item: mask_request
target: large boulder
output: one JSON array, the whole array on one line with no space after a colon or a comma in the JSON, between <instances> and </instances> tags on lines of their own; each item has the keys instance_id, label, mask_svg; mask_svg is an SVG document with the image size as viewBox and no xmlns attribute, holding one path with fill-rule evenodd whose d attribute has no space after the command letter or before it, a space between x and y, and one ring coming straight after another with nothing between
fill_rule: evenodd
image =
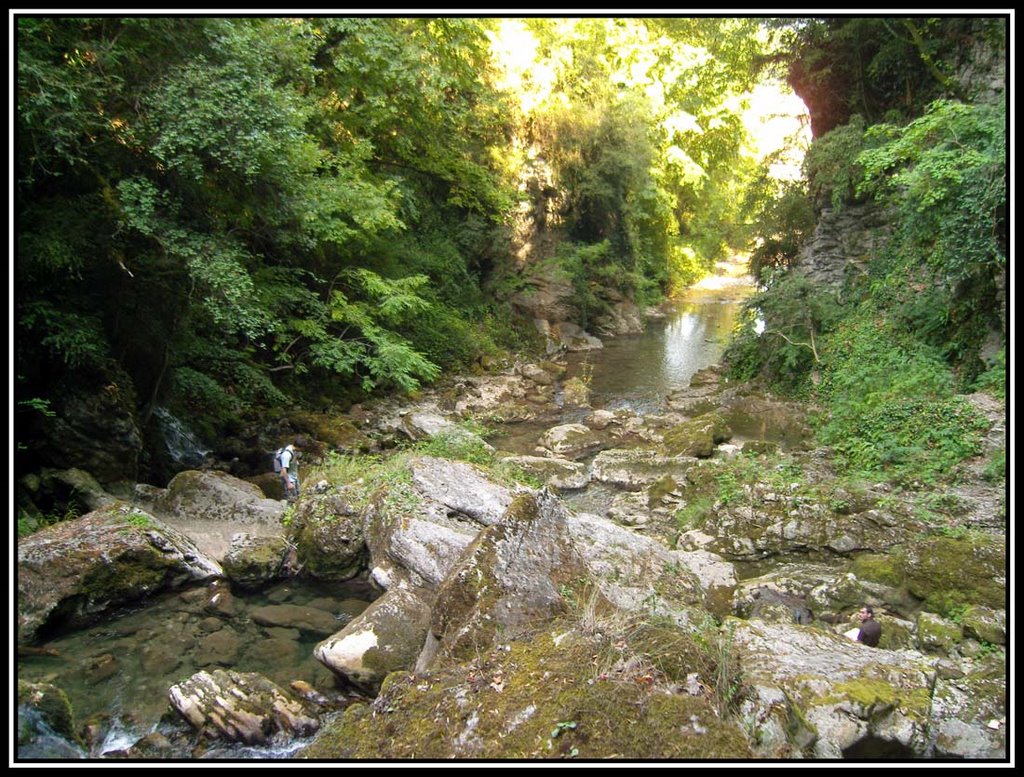
<instances>
[{"instance_id":1,"label":"large boulder","mask_svg":"<svg viewBox=\"0 0 1024 777\"><path fill-rule=\"evenodd\" d=\"M757 755L768 758L803 755L824 759L885 757L922 758L928 754L932 688L936 680L936 660L911 650L891 651L867 646L831 632L799 625L729 618L723 627L730 631L750 694L741 713L759 733Z\"/></svg>"},{"instance_id":2,"label":"large boulder","mask_svg":"<svg viewBox=\"0 0 1024 777\"><path fill-rule=\"evenodd\" d=\"M274 500L266 499L255 485L220 471L206 471L188 470L180 473L173 478L155 505L156 510L172 517L240 524L257 524L266 523L280 525L280 518L284 511L283 506Z\"/></svg>"},{"instance_id":3,"label":"large boulder","mask_svg":"<svg viewBox=\"0 0 1024 777\"><path fill-rule=\"evenodd\" d=\"M254 745L269 744L277 733L282 733L288 736L310 736L320 727L314 711L303 701L259 674L217 669L211 672L200 671L187 680L171 687L168 692L170 704L197 730L207 736Z\"/></svg>"},{"instance_id":4,"label":"large boulder","mask_svg":"<svg viewBox=\"0 0 1024 777\"><path fill-rule=\"evenodd\" d=\"M541 437L538 444L539 449L546 455L550 455L557 458L566 458L574 460L583 458L607 446L608 442L605 434L592 430L583 424L571 423L557 426L547 430Z\"/></svg>"},{"instance_id":5,"label":"large boulder","mask_svg":"<svg viewBox=\"0 0 1024 777\"><path fill-rule=\"evenodd\" d=\"M714 509L705 512L702 531L716 539L706 548L734 561L753 560L796 552L846 556L874 551L885 551L914 537L922 529L922 525L883 509L870 509L851 514L801 494L798 484L784 485L760 482L743 486L743 490L727 502L717 501ZM711 484L712 489L717 490L717 484Z\"/></svg>"},{"instance_id":6,"label":"large boulder","mask_svg":"<svg viewBox=\"0 0 1024 777\"><path fill-rule=\"evenodd\" d=\"M227 578L243 589L257 590L282 577L290 576L290 570L285 561L292 550L283 537L253 537L245 533L238 533L232 537L230 549L222 560L222 567Z\"/></svg>"},{"instance_id":7,"label":"large boulder","mask_svg":"<svg viewBox=\"0 0 1024 777\"><path fill-rule=\"evenodd\" d=\"M351 579L365 569L368 557L361 513L343 493L311 494L299 501L294 508L288 535L296 550L297 562L304 574L320 580L338 582Z\"/></svg>"},{"instance_id":8,"label":"large boulder","mask_svg":"<svg viewBox=\"0 0 1024 777\"><path fill-rule=\"evenodd\" d=\"M244 531L254 537L281 536L284 532L282 521L286 505L282 502L266 498L256 485L223 472L189 470L177 474L152 504L152 511L166 522L188 534L205 554L216 559L222 559L230 549L231 536Z\"/></svg>"},{"instance_id":9,"label":"large boulder","mask_svg":"<svg viewBox=\"0 0 1024 777\"><path fill-rule=\"evenodd\" d=\"M714 453L717 445L730 439L732 433L722 415L717 412L710 412L684 422L665 432L664 437L664 452L671 456L682 456L702 458L710 458Z\"/></svg>"},{"instance_id":10,"label":"large boulder","mask_svg":"<svg viewBox=\"0 0 1024 777\"><path fill-rule=\"evenodd\" d=\"M599 452L591 464L590 473L593 480L626 489L635 490L647 487L664 478L669 477L681 482L688 469L698 463L696 458L684 456L669 456L659 455L647 450L616 448Z\"/></svg>"},{"instance_id":11,"label":"large boulder","mask_svg":"<svg viewBox=\"0 0 1024 777\"><path fill-rule=\"evenodd\" d=\"M970 534L963 537L933 537L920 541L909 541L894 550L898 559L904 585L930 609L942 613L966 605L978 605L995 609L1003 608L1006 600L1006 544L1004 536Z\"/></svg>"},{"instance_id":12,"label":"large boulder","mask_svg":"<svg viewBox=\"0 0 1024 777\"><path fill-rule=\"evenodd\" d=\"M513 491L490 481L483 472L469 464L428 457L412 459L408 465L409 483L396 483L381 492L364 513L364 531L371 556L370 565L375 581L387 589L404 580L418 586L436 587L443 580L463 550L476 536L483 527L497 522L514 496Z\"/></svg>"},{"instance_id":13,"label":"large boulder","mask_svg":"<svg viewBox=\"0 0 1024 777\"><path fill-rule=\"evenodd\" d=\"M519 455L502 456L502 461L544 482L547 486L562 489L577 489L585 487L589 481L589 475L586 467L583 463L548 457Z\"/></svg>"},{"instance_id":14,"label":"large boulder","mask_svg":"<svg viewBox=\"0 0 1024 777\"><path fill-rule=\"evenodd\" d=\"M490 646L496 638L509 639L519 635L525 627L563 612L566 604L561 592L586 577L587 572L568 535L566 524L567 512L550 492L545 490L538 495L524 494L511 505L499 523L484 530L464 552L440 585L433 611L432 632L440 641L440 654L447 657L467 657Z\"/></svg>"},{"instance_id":15,"label":"large boulder","mask_svg":"<svg viewBox=\"0 0 1024 777\"><path fill-rule=\"evenodd\" d=\"M428 633L431 610L426 601L410 589L399 586L388 591L339 631L321 642L313 649L316 659L355 686L373 694L377 692L385 677L392 671L412 670Z\"/></svg>"},{"instance_id":16,"label":"large boulder","mask_svg":"<svg viewBox=\"0 0 1024 777\"><path fill-rule=\"evenodd\" d=\"M974 662L966 662L967 671L957 672L951 677L939 676L933 693L930 720L931 757L942 759L1004 759L1006 752L1006 699L1005 658L999 653Z\"/></svg>"},{"instance_id":17,"label":"large boulder","mask_svg":"<svg viewBox=\"0 0 1024 777\"><path fill-rule=\"evenodd\" d=\"M145 598L161 591L220 576L224 573L218 563L203 554L190 539L151 515L123 503L115 504L77 519L57 524L18 540L18 613L19 643L32 642L43 628L80 627L93 621L110 609Z\"/></svg>"}]
</instances>

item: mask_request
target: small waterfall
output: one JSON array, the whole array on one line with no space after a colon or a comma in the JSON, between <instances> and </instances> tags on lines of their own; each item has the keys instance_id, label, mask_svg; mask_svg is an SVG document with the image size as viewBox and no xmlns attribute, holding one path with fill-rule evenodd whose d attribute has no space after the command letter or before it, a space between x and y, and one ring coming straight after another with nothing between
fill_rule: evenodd
<instances>
[{"instance_id":1,"label":"small waterfall","mask_svg":"<svg viewBox=\"0 0 1024 777\"><path fill-rule=\"evenodd\" d=\"M153 412L159 420L167 450L170 456L175 463L191 468L201 466L212 449L204 445L192 431L181 421L163 407L156 407Z\"/></svg>"}]
</instances>

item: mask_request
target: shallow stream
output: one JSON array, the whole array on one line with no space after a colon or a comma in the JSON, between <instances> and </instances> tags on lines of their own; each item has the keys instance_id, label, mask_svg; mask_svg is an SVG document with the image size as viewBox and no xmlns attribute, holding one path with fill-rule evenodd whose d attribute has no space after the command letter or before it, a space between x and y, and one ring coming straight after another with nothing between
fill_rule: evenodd
<instances>
[{"instance_id":1,"label":"shallow stream","mask_svg":"<svg viewBox=\"0 0 1024 777\"><path fill-rule=\"evenodd\" d=\"M106 758L129 746L144 735L157 731L186 749L178 757L266 758L276 756L272 749L249 748L231 747L193 749L200 744L191 734L189 726L170 709L167 690L199 671L221 668L261 674L284 688L299 679L344 704L346 694L336 687L333 674L312 656L314 646L333 632L313 632L286 625L288 609L316 610L325 622L336 622L336 631L368 605L379 593L365 581L359 579L328 586L293 579L252 595L234 593L230 609L210 612L208 588L202 587L167 594L97 625L47 639L44 654L19 656L19 680L52 683L67 693L79 729L89 732L88 751L78 751L78 757ZM18 752L21 758L70 756Z\"/></svg>"}]
</instances>

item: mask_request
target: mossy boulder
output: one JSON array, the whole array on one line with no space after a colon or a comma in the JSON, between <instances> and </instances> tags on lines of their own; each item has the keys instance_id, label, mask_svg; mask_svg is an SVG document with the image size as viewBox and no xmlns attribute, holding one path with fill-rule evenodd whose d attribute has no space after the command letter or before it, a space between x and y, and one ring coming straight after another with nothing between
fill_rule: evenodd
<instances>
[{"instance_id":1,"label":"mossy boulder","mask_svg":"<svg viewBox=\"0 0 1024 777\"><path fill-rule=\"evenodd\" d=\"M266 524L279 527L284 508L278 501L266 498L261 490L253 483L239 479L225 472L188 470L177 474L154 504L154 511L170 520L177 518L193 521L198 520L246 525Z\"/></svg>"},{"instance_id":2,"label":"mossy boulder","mask_svg":"<svg viewBox=\"0 0 1024 777\"><path fill-rule=\"evenodd\" d=\"M941 759L1005 759L1007 731L1006 657L999 652L981 660L964 662L965 671L954 678L938 678L934 689L931 710L932 756Z\"/></svg>"},{"instance_id":3,"label":"mossy boulder","mask_svg":"<svg viewBox=\"0 0 1024 777\"><path fill-rule=\"evenodd\" d=\"M369 558L360 510L341 493L313 494L300 500L293 510L289 531L289 539L295 545L297 562L304 574L319 580L338 582L353 578L366 568Z\"/></svg>"},{"instance_id":4,"label":"mossy boulder","mask_svg":"<svg viewBox=\"0 0 1024 777\"><path fill-rule=\"evenodd\" d=\"M422 674L400 673L389 678L376 702L349 708L343 717L327 725L298 757L318 759L599 759L740 759L752 757L743 732L734 724L722 719L704 697L669 691L648 662L642 672L615 676L595 663L595 655L606 655L609 669L616 664L607 653L609 645L557 627L518 641L498 645L468 663L450 665ZM685 676L689 667L673 667L675 676ZM638 652L623 649L618 657L638 656Z\"/></svg>"},{"instance_id":5,"label":"mossy boulder","mask_svg":"<svg viewBox=\"0 0 1024 777\"><path fill-rule=\"evenodd\" d=\"M539 480L548 486L560 489L576 489L585 487L589 481L589 475L586 467L583 463L548 457L520 455L500 456L501 461L524 472L528 475Z\"/></svg>"},{"instance_id":6,"label":"mossy boulder","mask_svg":"<svg viewBox=\"0 0 1024 777\"><path fill-rule=\"evenodd\" d=\"M682 423L667 431L664 436L663 445L665 454L672 456L687 456L701 458L708 458L712 456L717 445L732 438L732 432L723 416L717 412L710 412Z\"/></svg>"},{"instance_id":7,"label":"mossy boulder","mask_svg":"<svg viewBox=\"0 0 1024 777\"><path fill-rule=\"evenodd\" d=\"M933 613L925 612L919 612L917 620L917 638L918 646L922 651L936 653L948 656L954 654L963 639L963 631L961 626L953 621L947 620Z\"/></svg>"},{"instance_id":8,"label":"mossy boulder","mask_svg":"<svg viewBox=\"0 0 1024 777\"><path fill-rule=\"evenodd\" d=\"M725 627L734 630L734 645L746 682L757 689L744 713L753 720L775 720L774 731L788 731L787 741L771 740L769 748L758 748L763 757L780 757L796 750L817 758L837 759L867 741L881 743L912 756L923 757L927 754L931 688L936 678L935 660L912 650L892 651L872 648L829 631L788 624L728 619Z\"/></svg>"},{"instance_id":9,"label":"mossy boulder","mask_svg":"<svg viewBox=\"0 0 1024 777\"><path fill-rule=\"evenodd\" d=\"M1003 608L1006 598L1006 563L1004 538L981 534L972 534L965 537L935 537L911 544L905 544L896 551L900 563L904 585L930 611L947 615L966 605L979 605L994 609Z\"/></svg>"},{"instance_id":10,"label":"mossy boulder","mask_svg":"<svg viewBox=\"0 0 1024 777\"><path fill-rule=\"evenodd\" d=\"M185 536L148 513L123 503L116 503L77 519L53 525L20 540L18 544L18 617L19 643L31 643L44 628L76 628L89 624L111 609L140 600L162 591L221 576L223 572L219 564L207 557Z\"/></svg>"},{"instance_id":11,"label":"mossy boulder","mask_svg":"<svg viewBox=\"0 0 1024 777\"><path fill-rule=\"evenodd\" d=\"M291 549L283 537L252 537L244 533L233 535L231 548L222 560L222 567L226 576L235 584L244 589L256 590L269 584L285 574L285 560Z\"/></svg>"},{"instance_id":12,"label":"mossy boulder","mask_svg":"<svg viewBox=\"0 0 1024 777\"><path fill-rule=\"evenodd\" d=\"M340 414L305 412L292 412L289 418L293 425L334 450L353 453L365 452L372 448L371 441L351 420Z\"/></svg>"},{"instance_id":13,"label":"mossy boulder","mask_svg":"<svg viewBox=\"0 0 1024 777\"><path fill-rule=\"evenodd\" d=\"M61 689L49 683L35 683L18 680L18 738L19 748L30 745L40 732L36 720L45 725L50 731L77 747L82 747L83 743L78 735L72 706L65 692Z\"/></svg>"},{"instance_id":14,"label":"mossy boulder","mask_svg":"<svg viewBox=\"0 0 1024 777\"><path fill-rule=\"evenodd\" d=\"M997 610L980 606L969 606L961 614L960 619L963 626L964 633L968 636L993 645L1006 645L1006 614L1004 609Z\"/></svg>"}]
</instances>

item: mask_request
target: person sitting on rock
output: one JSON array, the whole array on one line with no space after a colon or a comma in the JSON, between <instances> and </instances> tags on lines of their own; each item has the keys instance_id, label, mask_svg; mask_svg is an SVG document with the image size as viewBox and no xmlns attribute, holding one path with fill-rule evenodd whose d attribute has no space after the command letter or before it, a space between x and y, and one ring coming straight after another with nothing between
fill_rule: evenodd
<instances>
[{"instance_id":1,"label":"person sitting on rock","mask_svg":"<svg viewBox=\"0 0 1024 777\"><path fill-rule=\"evenodd\" d=\"M877 646L879 642L881 631L881 624L874 619L874 612L872 606L866 605L859 610L858 615L861 621L860 629L856 637L856 640L873 647Z\"/></svg>"}]
</instances>

